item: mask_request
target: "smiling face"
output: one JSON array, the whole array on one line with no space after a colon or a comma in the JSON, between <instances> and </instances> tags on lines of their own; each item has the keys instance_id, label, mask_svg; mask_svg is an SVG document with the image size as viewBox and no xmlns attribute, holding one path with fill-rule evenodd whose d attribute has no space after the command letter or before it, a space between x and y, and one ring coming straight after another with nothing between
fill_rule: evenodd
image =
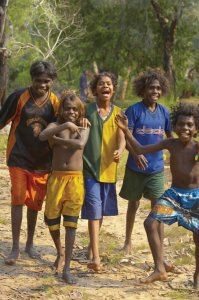
<instances>
[{"instance_id":1,"label":"smiling face","mask_svg":"<svg viewBox=\"0 0 199 300\"><path fill-rule=\"evenodd\" d=\"M162 94L162 89L158 80L154 80L145 88L144 95L144 102L147 106L151 106L156 105L157 102L160 98Z\"/></svg>"},{"instance_id":2,"label":"smiling face","mask_svg":"<svg viewBox=\"0 0 199 300\"><path fill-rule=\"evenodd\" d=\"M78 101L65 100L63 104L63 109L62 116L64 121L67 122L71 122L76 123L79 117L79 106L77 102Z\"/></svg>"},{"instance_id":3,"label":"smiling face","mask_svg":"<svg viewBox=\"0 0 199 300\"><path fill-rule=\"evenodd\" d=\"M177 135L181 141L181 142L186 143L190 141L197 133L196 125L195 120L193 116L189 116L179 115L179 116L176 123L175 127L175 131Z\"/></svg>"},{"instance_id":4,"label":"smiling face","mask_svg":"<svg viewBox=\"0 0 199 300\"><path fill-rule=\"evenodd\" d=\"M42 97L46 95L50 90L52 88L53 82L52 78L45 74L41 74L43 75L33 77L32 80L32 91L35 97Z\"/></svg>"},{"instance_id":5,"label":"smiling face","mask_svg":"<svg viewBox=\"0 0 199 300\"><path fill-rule=\"evenodd\" d=\"M112 81L110 77L106 76L101 76L97 83L96 91L96 95L99 101L110 101L114 93L114 89Z\"/></svg>"}]
</instances>

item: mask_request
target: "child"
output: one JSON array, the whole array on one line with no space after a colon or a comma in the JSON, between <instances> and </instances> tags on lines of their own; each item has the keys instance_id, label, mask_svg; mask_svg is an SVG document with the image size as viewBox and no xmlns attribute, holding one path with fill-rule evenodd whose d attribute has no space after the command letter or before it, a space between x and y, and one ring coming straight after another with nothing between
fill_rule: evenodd
<instances>
[{"instance_id":1,"label":"child","mask_svg":"<svg viewBox=\"0 0 199 300\"><path fill-rule=\"evenodd\" d=\"M134 104L127 109L126 113L129 123L129 128L131 131L133 136L143 145L147 145L152 143L156 143L163 140L165 133L167 137L171 137L171 127L169 111L165 107L158 103L160 97L168 92L168 82L163 72L159 69L148 69L145 71L140 73L133 82L135 92L137 96L142 97L143 100ZM128 205L126 217L126 237L123 249L126 254L131 254L131 239L135 218L136 212L139 206L140 200L143 196L151 201L151 206L153 206L156 200L161 196L164 191L164 164L162 151L146 155L146 156L136 154L127 141L127 148L129 152L123 183L120 193L120 196L128 201ZM163 225L162 223L161 234L163 240ZM171 266L167 265L169 271Z\"/></svg>"},{"instance_id":2,"label":"child","mask_svg":"<svg viewBox=\"0 0 199 300\"><path fill-rule=\"evenodd\" d=\"M11 212L12 234L13 243L11 252L5 260L6 264L11 265L15 264L19 254L19 241L22 218L23 206L25 203L27 207L27 226L28 230L27 239L25 250L31 258L36 258L40 256L33 246L33 240L38 211L42 209L42 203L45 196L46 188L46 180L51 167L51 153L47 142L41 142L39 139L40 132L51 122L55 120L59 105L58 98L50 91L53 85L53 81L57 76L55 67L50 62L44 61L37 61L31 65L30 72L32 83L30 87L20 89L11 94L0 111L0 129L10 122L12 122L12 124L8 140L7 151L7 164L9 168L11 183L11 189L12 201Z\"/></svg>"},{"instance_id":3,"label":"child","mask_svg":"<svg viewBox=\"0 0 199 300\"><path fill-rule=\"evenodd\" d=\"M199 210L196 210L194 215L191 211L199 206L199 143L193 139L197 134L199 127L199 106L184 103L180 103L172 107L171 116L174 130L178 137L167 139L151 145L143 146L132 137L131 133L128 129L128 122L125 116L116 116L116 123L123 131L127 139L137 154L144 154L161 150L166 149L170 152L170 165L172 176L172 183L171 188L166 191L155 204L151 212L145 221L145 227L149 243L155 263L155 271L147 278L142 282L149 283L168 279L163 259L163 242L160 236L160 224L163 222L169 225L177 221L179 225L193 231L193 236L196 247L195 251L196 267L194 275L194 287L199 289Z\"/></svg>"},{"instance_id":4,"label":"child","mask_svg":"<svg viewBox=\"0 0 199 300\"><path fill-rule=\"evenodd\" d=\"M90 239L89 252L89 258L93 261L88 264L88 268L98 271L100 270L99 241L99 231L103 220L103 216L113 216L118 214L115 181L116 183L116 170L121 154L125 147L125 140L123 132L114 123L115 116L122 110L110 102L116 89L117 83L115 76L111 73L107 72L103 72L95 76L95 77L91 83L91 89L94 96L96 96L96 102L88 104L86 107L86 116L91 124L89 139L84 151L84 167L85 189L85 198L82 210L82 219L88 219L88 226Z\"/></svg>"},{"instance_id":5,"label":"child","mask_svg":"<svg viewBox=\"0 0 199 300\"><path fill-rule=\"evenodd\" d=\"M50 233L57 250L57 258L54 265L57 271L58 271L63 260L63 256L60 237L60 225L61 213L64 219L63 223L66 229L65 240L65 265L63 271L63 278L67 283L71 284L76 282L70 273L70 264L79 214L82 206L84 194L83 171L83 159L82 161L83 150L88 138L89 132L88 128L77 127L80 123L83 116L84 108L82 103L73 91L64 91L61 96L61 101L58 116L57 123L51 123L40 135L40 139L43 141L48 139L53 151L52 172L48 179L45 212L45 222L49 227Z\"/></svg>"}]
</instances>

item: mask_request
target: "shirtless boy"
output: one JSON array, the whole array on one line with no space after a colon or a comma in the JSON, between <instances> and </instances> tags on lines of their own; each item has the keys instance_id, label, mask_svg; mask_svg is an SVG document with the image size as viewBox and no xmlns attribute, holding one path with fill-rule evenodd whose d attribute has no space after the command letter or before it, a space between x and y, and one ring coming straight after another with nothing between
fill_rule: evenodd
<instances>
[{"instance_id":1,"label":"shirtless boy","mask_svg":"<svg viewBox=\"0 0 199 300\"><path fill-rule=\"evenodd\" d=\"M40 139L43 141L48 140L53 150L52 169L53 170L48 180L47 187L45 214L45 221L48 226L57 251L57 257L54 266L58 272L64 259L62 249L60 235L60 229L61 213L63 216L63 224L66 228L65 241L65 263L62 276L65 281L70 284L76 283L76 281L70 273L70 264L79 214L82 206L84 196L83 165L82 154L83 156L83 150L88 138L89 132L89 128L78 127L83 116L84 110L83 104L73 91L64 91L61 96L60 108L58 112L58 118L56 123L51 123L40 135Z\"/></svg>"},{"instance_id":2,"label":"shirtless boy","mask_svg":"<svg viewBox=\"0 0 199 300\"><path fill-rule=\"evenodd\" d=\"M162 281L167 279L167 275L164 264L163 255L163 244L160 237L159 228L161 222L171 225L175 222L193 232L193 237L195 245L195 249L196 269L194 275L194 287L199 290L199 201L199 143L193 138L197 136L199 125L199 106L191 104L180 103L171 108L171 116L174 130L178 137L166 139L156 144L143 146L135 140L128 128L128 122L126 117L118 115L115 120L117 125L122 129L127 139L134 149L137 154L144 154L161 150L166 149L170 152L170 167L172 175L172 181L171 188L167 190L158 200L144 223L148 239L155 265L155 270L151 275L142 281L144 283L150 283L156 281Z\"/></svg>"}]
</instances>

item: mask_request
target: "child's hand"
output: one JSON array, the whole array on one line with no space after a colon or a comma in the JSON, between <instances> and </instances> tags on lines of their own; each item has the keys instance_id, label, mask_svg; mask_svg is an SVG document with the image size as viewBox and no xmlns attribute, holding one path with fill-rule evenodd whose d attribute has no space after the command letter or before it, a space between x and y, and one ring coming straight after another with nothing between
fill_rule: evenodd
<instances>
[{"instance_id":1,"label":"child's hand","mask_svg":"<svg viewBox=\"0 0 199 300\"><path fill-rule=\"evenodd\" d=\"M146 158L144 157L146 156L140 155L136 155L138 156L134 157L136 165L140 170L145 170L148 166L148 162Z\"/></svg>"},{"instance_id":2,"label":"child's hand","mask_svg":"<svg viewBox=\"0 0 199 300\"><path fill-rule=\"evenodd\" d=\"M119 163L121 156L122 151L121 151L118 149L114 151L113 157L113 161L117 163Z\"/></svg>"},{"instance_id":3,"label":"child's hand","mask_svg":"<svg viewBox=\"0 0 199 300\"><path fill-rule=\"evenodd\" d=\"M80 121L80 126L84 128L87 128L91 126L91 124L87 118L82 118Z\"/></svg>"},{"instance_id":4,"label":"child's hand","mask_svg":"<svg viewBox=\"0 0 199 300\"><path fill-rule=\"evenodd\" d=\"M78 133L79 135L79 130L78 126L71 122L66 122L67 127L65 127L71 131L71 133Z\"/></svg>"},{"instance_id":5,"label":"child's hand","mask_svg":"<svg viewBox=\"0 0 199 300\"><path fill-rule=\"evenodd\" d=\"M118 127L124 131L125 130L128 128L128 120L126 116L127 115L122 114L121 116L121 114L117 114L115 118L115 122Z\"/></svg>"}]
</instances>

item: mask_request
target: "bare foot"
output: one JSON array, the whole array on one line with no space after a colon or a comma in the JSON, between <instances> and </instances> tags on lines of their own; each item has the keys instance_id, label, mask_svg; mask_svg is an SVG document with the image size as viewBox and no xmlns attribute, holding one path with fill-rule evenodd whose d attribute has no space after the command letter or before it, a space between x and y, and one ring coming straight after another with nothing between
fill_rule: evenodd
<instances>
[{"instance_id":1,"label":"bare foot","mask_svg":"<svg viewBox=\"0 0 199 300\"><path fill-rule=\"evenodd\" d=\"M30 246L26 245L25 251L29 256L30 257L33 259L37 259L40 258L40 255L32 245Z\"/></svg>"},{"instance_id":2,"label":"bare foot","mask_svg":"<svg viewBox=\"0 0 199 300\"><path fill-rule=\"evenodd\" d=\"M157 281L163 281L167 279L167 273L161 273L157 271L155 271L145 279L141 279L140 282L146 284L147 284Z\"/></svg>"},{"instance_id":3,"label":"bare foot","mask_svg":"<svg viewBox=\"0 0 199 300\"><path fill-rule=\"evenodd\" d=\"M92 250L90 245L89 243L87 250L87 259L92 260L93 258Z\"/></svg>"},{"instance_id":4,"label":"bare foot","mask_svg":"<svg viewBox=\"0 0 199 300\"><path fill-rule=\"evenodd\" d=\"M13 265L15 264L17 259L18 259L19 255L19 250L12 250L10 254L5 258L5 264L9 265Z\"/></svg>"},{"instance_id":5,"label":"bare foot","mask_svg":"<svg viewBox=\"0 0 199 300\"><path fill-rule=\"evenodd\" d=\"M131 254L132 246L131 244L127 244L125 243L123 247L122 247L120 251L124 252L125 255L130 255Z\"/></svg>"},{"instance_id":6,"label":"bare foot","mask_svg":"<svg viewBox=\"0 0 199 300\"><path fill-rule=\"evenodd\" d=\"M100 258L96 259L93 259L92 262L88 263L87 266L88 269L92 269L93 271L97 272L101 270L100 262Z\"/></svg>"},{"instance_id":7,"label":"bare foot","mask_svg":"<svg viewBox=\"0 0 199 300\"><path fill-rule=\"evenodd\" d=\"M60 271L64 261L65 256L64 258L64 254L60 254L62 255L57 255L56 259L53 265L54 270L55 268L56 273L58 273Z\"/></svg>"},{"instance_id":8,"label":"bare foot","mask_svg":"<svg viewBox=\"0 0 199 300\"><path fill-rule=\"evenodd\" d=\"M67 271L63 271L62 278L66 283L71 284L76 284L77 282L76 278L74 278L71 274L69 270Z\"/></svg>"},{"instance_id":9,"label":"bare foot","mask_svg":"<svg viewBox=\"0 0 199 300\"><path fill-rule=\"evenodd\" d=\"M174 265L171 263L167 261L164 261L164 266L167 273L169 272L173 272L175 269L175 265Z\"/></svg>"},{"instance_id":10,"label":"bare foot","mask_svg":"<svg viewBox=\"0 0 199 300\"><path fill-rule=\"evenodd\" d=\"M194 276L194 288L198 290L199 290L199 273L196 273L195 271Z\"/></svg>"}]
</instances>

